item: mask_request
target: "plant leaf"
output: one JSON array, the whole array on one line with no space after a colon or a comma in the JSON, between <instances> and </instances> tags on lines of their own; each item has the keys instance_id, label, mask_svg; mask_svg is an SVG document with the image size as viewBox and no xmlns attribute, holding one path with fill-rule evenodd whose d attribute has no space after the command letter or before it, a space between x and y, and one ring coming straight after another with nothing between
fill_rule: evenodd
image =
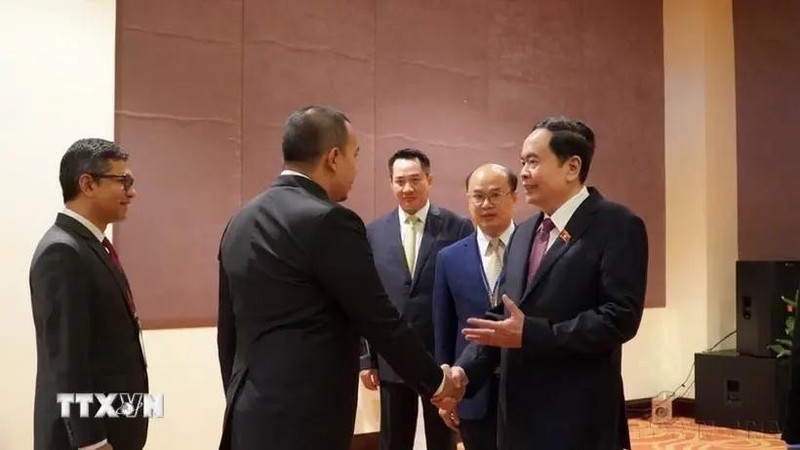
<instances>
[{"instance_id":1,"label":"plant leaf","mask_svg":"<svg viewBox=\"0 0 800 450\"><path fill-rule=\"evenodd\" d=\"M776 353L779 353L785 350L783 346L779 344L771 344L773 345L769 345L768 348Z\"/></svg>"}]
</instances>

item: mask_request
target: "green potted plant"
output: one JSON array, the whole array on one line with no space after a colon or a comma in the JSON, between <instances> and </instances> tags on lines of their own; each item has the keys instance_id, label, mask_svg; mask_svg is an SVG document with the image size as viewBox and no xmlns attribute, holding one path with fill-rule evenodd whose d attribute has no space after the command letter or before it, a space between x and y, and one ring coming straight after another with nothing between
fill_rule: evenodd
<instances>
[{"instance_id":1,"label":"green potted plant","mask_svg":"<svg viewBox=\"0 0 800 450\"><path fill-rule=\"evenodd\" d=\"M768 347L775 352L777 358L780 358L792 355L792 338L794 333L795 323L795 316L794 312L798 305L798 300L800 300L800 288L795 294L793 300L782 295L781 298L786 305L786 309L788 314L785 323L785 338L777 338L774 343Z\"/></svg>"}]
</instances>

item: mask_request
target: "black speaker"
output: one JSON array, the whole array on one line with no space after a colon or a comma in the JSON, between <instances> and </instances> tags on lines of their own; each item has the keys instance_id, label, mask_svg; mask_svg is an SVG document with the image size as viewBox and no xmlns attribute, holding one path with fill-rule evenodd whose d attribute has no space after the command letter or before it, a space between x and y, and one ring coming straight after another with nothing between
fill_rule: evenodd
<instances>
[{"instance_id":1,"label":"black speaker","mask_svg":"<svg viewBox=\"0 0 800 450\"><path fill-rule=\"evenodd\" d=\"M790 374L790 362L788 358L765 358L742 355L730 350L695 354L695 414L697 422L709 425L771 433L779 433L784 422Z\"/></svg>"},{"instance_id":2,"label":"black speaker","mask_svg":"<svg viewBox=\"0 0 800 450\"><path fill-rule=\"evenodd\" d=\"M785 338L785 321L788 315L786 305L782 300L781 295L792 299L800 286L800 261L736 261L736 279L737 313L736 326L737 332L736 349L739 354L763 357L773 357L774 353L767 348L774 343L776 338Z\"/></svg>"}]
</instances>

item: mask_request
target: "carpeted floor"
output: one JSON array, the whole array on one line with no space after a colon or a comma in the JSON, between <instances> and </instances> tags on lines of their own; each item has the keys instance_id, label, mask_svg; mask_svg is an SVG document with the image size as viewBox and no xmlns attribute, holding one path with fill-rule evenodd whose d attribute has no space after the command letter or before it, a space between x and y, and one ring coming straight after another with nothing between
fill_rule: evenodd
<instances>
[{"instance_id":1,"label":"carpeted floor","mask_svg":"<svg viewBox=\"0 0 800 450\"><path fill-rule=\"evenodd\" d=\"M678 418L669 424L653 424L648 421L635 419L629 421L630 426L633 450L735 450L748 449L785 450L786 446L777 435L714 427L696 424L693 419ZM463 446L459 445L458 449L463 450Z\"/></svg>"},{"instance_id":2,"label":"carpeted floor","mask_svg":"<svg viewBox=\"0 0 800 450\"><path fill-rule=\"evenodd\" d=\"M629 422L630 426L633 450L712 450L743 449L787 449L778 435L774 435L748 431L714 427L696 424L693 419L679 418L669 424L653 424L648 421L634 419Z\"/></svg>"},{"instance_id":3,"label":"carpeted floor","mask_svg":"<svg viewBox=\"0 0 800 450\"><path fill-rule=\"evenodd\" d=\"M787 448L778 435L701 425L689 418L676 418L673 422L666 424L653 424L647 420L633 419L629 421L632 444L632 450L735 450L750 449L783 450ZM414 449L425 449L424 437L417 442ZM463 450L463 445L459 443L458 450Z\"/></svg>"}]
</instances>

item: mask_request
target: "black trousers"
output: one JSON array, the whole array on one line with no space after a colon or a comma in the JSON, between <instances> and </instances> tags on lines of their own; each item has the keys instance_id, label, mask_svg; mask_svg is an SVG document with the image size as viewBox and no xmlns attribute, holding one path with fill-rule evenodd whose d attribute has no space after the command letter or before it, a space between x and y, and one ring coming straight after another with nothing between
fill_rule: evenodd
<instances>
[{"instance_id":1,"label":"black trousers","mask_svg":"<svg viewBox=\"0 0 800 450\"><path fill-rule=\"evenodd\" d=\"M490 395L486 413L484 417L480 419L467 420L462 418L459 426L462 441L466 450L497 450L497 418L498 380L496 376L486 382L490 385Z\"/></svg>"},{"instance_id":2,"label":"black trousers","mask_svg":"<svg viewBox=\"0 0 800 450\"><path fill-rule=\"evenodd\" d=\"M418 412L418 405L419 395L404 383L387 382L382 380L380 385L381 411L380 450L413 450ZM456 446L454 433L446 426L438 414L438 409L430 403L429 399L423 398L422 400L427 450L455 450Z\"/></svg>"}]
</instances>

